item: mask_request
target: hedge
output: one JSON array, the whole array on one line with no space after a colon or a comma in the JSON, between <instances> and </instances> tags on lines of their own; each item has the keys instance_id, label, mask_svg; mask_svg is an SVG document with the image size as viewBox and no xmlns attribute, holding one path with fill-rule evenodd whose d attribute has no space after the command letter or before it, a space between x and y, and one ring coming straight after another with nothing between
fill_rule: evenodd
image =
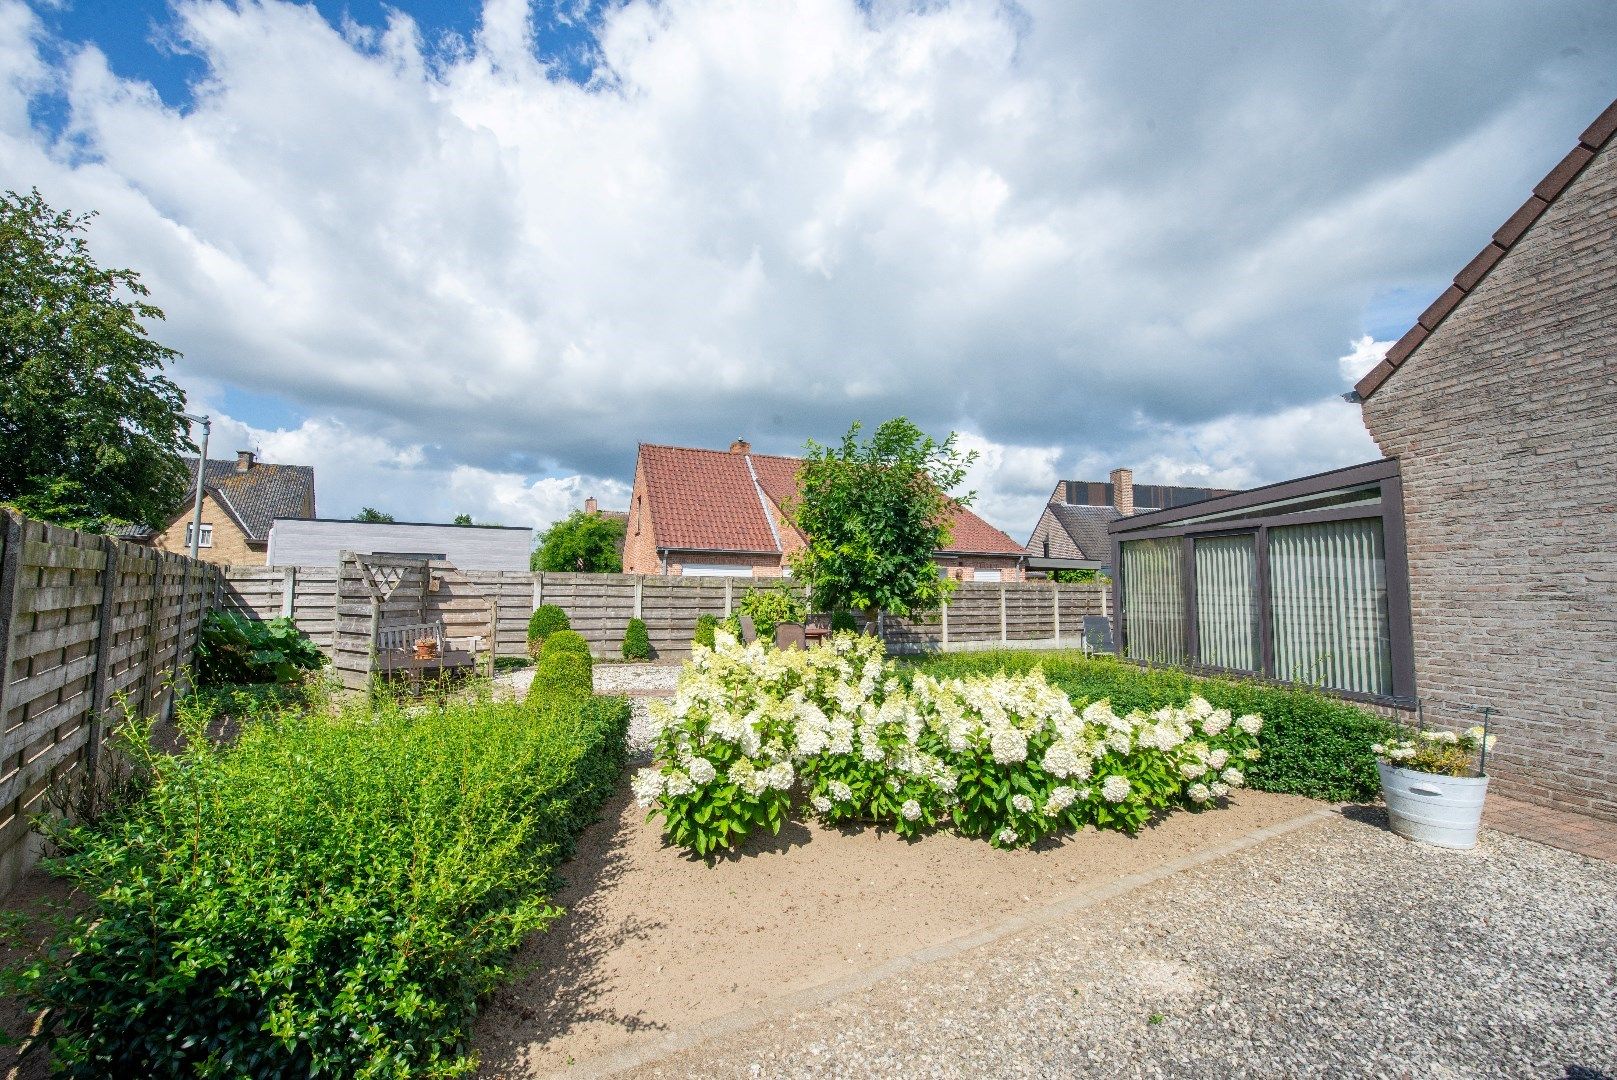
<instances>
[{"instance_id":1,"label":"hedge","mask_svg":"<svg viewBox=\"0 0 1617 1080\"><path fill-rule=\"evenodd\" d=\"M546 704L556 701L586 698L593 693L593 662L587 640L576 631L562 630L549 634L541 651L527 697L529 704Z\"/></svg>"},{"instance_id":2,"label":"hedge","mask_svg":"<svg viewBox=\"0 0 1617 1080\"><path fill-rule=\"evenodd\" d=\"M60 932L20 982L33 1007L50 1010L46 1029L61 1073L70 1076L434 1077L465 1074L476 1066L466 1046L477 999L499 980L512 949L561 913L547 898L556 868L622 775L629 708L623 699L593 698L564 711L482 701L427 708L356 703L336 711L293 711L248 724L228 750L194 737L173 757L137 750L152 782L144 799L96 827L56 825L51 831L70 854L55 864L94 903Z\"/></svg>"},{"instance_id":3,"label":"hedge","mask_svg":"<svg viewBox=\"0 0 1617 1080\"><path fill-rule=\"evenodd\" d=\"M1250 787L1274 792L1291 793L1333 801L1373 800L1380 790L1373 744L1392 738L1395 729L1388 719L1313 690L1279 687L1253 681L1201 677L1171 669L1148 669L1107 657L1085 657L1081 654L1004 651L930 656L909 663L904 670L922 670L939 677L998 671L1019 672L1041 666L1049 680L1063 689L1078 703L1108 698L1117 713L1181 705L1193 693L1236 714L1253 713L1263 716L1262 759L1252 763L1245 774Z\"/></svg>"},{"instance_id":4,"label":"hedge","mask_svg":"<svg viewBox=\"0 0 1617 1080\"><path fill-rule=\"evenodd\" d=\"M632 618L627 625L621 651L624 658L635 660L649 660L652 656L652 648L645 622L639 618Z\"/></svg>"}]
</instances>

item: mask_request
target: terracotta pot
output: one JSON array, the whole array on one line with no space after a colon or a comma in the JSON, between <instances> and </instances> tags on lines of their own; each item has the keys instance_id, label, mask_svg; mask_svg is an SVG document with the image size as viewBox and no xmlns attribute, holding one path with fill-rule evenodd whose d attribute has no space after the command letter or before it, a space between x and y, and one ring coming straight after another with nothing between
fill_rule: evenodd
<instances>
[{"instance_id":1,"label":"terracotta pot","mask_svg":"<svg viewBox=\"0 0 1617 1080\"><path fill-rule=\"evenodd\" d=\"M432 638L425 638L415 641L415 658L424 660L436 658L438 654L438 642Z\"/></svg>"}]
</instances>

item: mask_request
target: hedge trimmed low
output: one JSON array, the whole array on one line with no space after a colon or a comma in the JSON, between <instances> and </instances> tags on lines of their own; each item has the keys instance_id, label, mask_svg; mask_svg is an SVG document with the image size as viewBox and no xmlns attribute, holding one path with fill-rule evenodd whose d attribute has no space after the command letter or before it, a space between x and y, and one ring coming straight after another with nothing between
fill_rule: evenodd
<instances>
[{"instance_id":1,"label":"hedge trimmed low","mask_svg":"<svg viewBox=\"0 0 1617 1080\"><path fill-rule=\"evenodd\" d=\"M291 712L247 725L228 750L194 737L177 756L144 752L153 783L146 797L110 823L54 830L71 854L56 866L95 902L62 931L23 979L25 995L49 1012L46 1030L62 1074L70 1076L441 1077L471 1072L467 1033L478 998L500 979L508 956L527 933L544 927L561 912L547 898L556 868L622 775L629 708L623 699L591 698L566 711L484 701L426 709L356 704L337 712Z\"/></svg>"},{"instance_id":2,"label":"hedge trimmed low","mask_svg":"<svg viewBox=\"0 0 1617 1080\"><path fill-rule=\"evenodd\" d=\"M1237 715L1255 713L1264 718L1263 757L1246 771L1247 782L1253 788L1335 801L1363 801L1375 798L1380 789L1375 755L1369 747L1393 737L1394 725L1375 714L1319 692L1230 679L1197 677L1177 670L1146 669L1108 657L1085 657L1081 654L1006 651L931 656L904 664L904 671L924 671L937 678L999 671L1024 672L1040 666L1050 682L1064 689L1076 703L1108 699L1119 714L1136 708L1148 711L1180 704L1194 694Z\"/></svg>"}]
</instances>

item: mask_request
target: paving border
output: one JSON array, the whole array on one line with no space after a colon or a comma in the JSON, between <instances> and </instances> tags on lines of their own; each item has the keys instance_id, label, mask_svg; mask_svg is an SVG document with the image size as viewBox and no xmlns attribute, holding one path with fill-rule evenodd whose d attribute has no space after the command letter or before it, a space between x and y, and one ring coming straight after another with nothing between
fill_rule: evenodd
<instances>
[{"instance_id":1,"label":"paving border","mask_svg":"<svg viewBox=\"0 0 1617 1080\"><path fill-rule=\"evenodd\" d=\"M548 1075L569 1078L605 1077L653 1063L714 1038L740 1032L775 1018L822 1005L835 999L921 967L968 952L1027 929L1043 926L1192 868L1207 864L1341 814L1341 805L1328 805L1157 865L1151 869L1078 891L1024 914L1013 916L990 927L890 959L870 969L802 988L759 1005L748 1006L638 1044L624 1046L584 1060Z\"/></svg>"}]
</instances>

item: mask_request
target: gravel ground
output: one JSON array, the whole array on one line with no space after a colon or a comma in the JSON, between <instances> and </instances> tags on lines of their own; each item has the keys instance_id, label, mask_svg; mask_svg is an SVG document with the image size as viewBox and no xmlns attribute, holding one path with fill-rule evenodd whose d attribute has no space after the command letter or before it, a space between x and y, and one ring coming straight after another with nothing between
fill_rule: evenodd
<instances>
[{"instance_id":1,"label":"gravel ground","mask_svg":"<svg viewBox=\"0 0 1617 1080\"><path fill-rule=\"evenodd\" d=\"M595 693L629 696L631 708L628 742L632 761L648 760L650 750L648 698L671 695L675 688L683 664L677 661L646 663L612 663L597 661L593 668ZM534 675L532 667L496 676L495 685L508 688L515 697L525 695Z\"/></svg>"},{"instance_id":2,"label":"gravel ground","mask_svg":"<svg viewBox=\"0 0 1617 1080\"><path fill-rule=\"evenodd\" d=\"M639 1076L1089 1076L1560 1077L1601 1080L1617 1073L1617 867L1489 831L1472 852L1453 852L1409 843L1385 831L1379 810L1356 810L1107 901L1061 923L1043 925L804 1011L704 1043L638 1069Z\"/></svg>"}]
</instances>

